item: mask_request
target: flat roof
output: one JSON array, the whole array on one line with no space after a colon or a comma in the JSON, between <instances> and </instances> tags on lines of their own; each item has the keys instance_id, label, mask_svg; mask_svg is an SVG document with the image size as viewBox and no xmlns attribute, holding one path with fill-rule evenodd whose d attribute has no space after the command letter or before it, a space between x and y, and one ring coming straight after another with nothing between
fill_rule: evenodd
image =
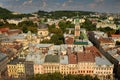
<instances>
[{"instance_id":1,"label":"flat roof","mask_svg":"<svg viewBox=\"0 0 120 80\"><path fill-rule=\"evenodd\" d=\"M55 55L49 54L51 55L46 55L45 59L45 63L59 63L60 61L60 56L59 55Z\"/></svg>"},{"instance_id":2,"label":"flat roof","mask_svg":"<svg viewBox=\"0 0 120 80\"><path fill-rule=\"evenodd\" d=\"M120 55L119 55L116 57L114 58L117 59L119 62L120 60Z\"/></svg>"},{"instance_id":3,"label":"flat roof","mask_svg":"<svg viewBox=\"0 0 120 80\"><path fill-rule=\"evenodd\" d=\"M88 42L74 42L75 45L88 45Z\"/></svg>"},{"instance_id":4,"label":"flat roof","mask_svg":"<svg viewBox=\"0 0 120 80\"><path fill-rule=\"evenodd\" d=\"M60 56L60 63L63 64L68 64L68 56L66 55L64 56Z\"/></svg>"},{"instance_id":5,"label":"flat roof","mask_svg":"<svg viewBox=\"0 0 120 80\"><path fill-rule=\"evenodd\" d=\"M42 51L38 51L34 53L29 53L26 58L26 61L32 61L36 64L40 64L44 63L45 57L45 55L40 52Z\"/></svg>"},{"instance_id":6,"label":"flat roof","mask_svg":"<svg viewBox=\"0 0 120 80\"><path fill-rule=\"evenodd\" d=\"M99 65L109 65L109 66L113 64L107 59L103 56L101 57L96 57L95 60L96 64Z\"/></svg>"},{"instance_id":7,"label":"flat roof","mask_svg":"<svg viewBox=\"0 0 120 80\"><path fill-rule=\"evenodd\" d=\"M54 44L36 44L36 47L39 48L44 48L52 46Z\"/></svg>"},{"instance_id":8,"label":"flat roof","mask_svg":"<svg viewBox=\"0 0 120 80\"><path fill-rule=\"evenodd\" d=\"M26 34L17 34L19 35L15 35L8 37L11 39L25 39L26 38Z\"/></svg>"},{"instance_id":9,"label":"flat roof","mask_svg":"<svg viewBox=\"0 0 120 80\"><path fill-rule=\"evenodd\" d=\"M22 59L23 60L19 59L18 58L17 56L16 58L15 58L8 63L8 64L15 65L20 63L18 62L23 63L26 61Z\"/></svg>"}]
</instances>

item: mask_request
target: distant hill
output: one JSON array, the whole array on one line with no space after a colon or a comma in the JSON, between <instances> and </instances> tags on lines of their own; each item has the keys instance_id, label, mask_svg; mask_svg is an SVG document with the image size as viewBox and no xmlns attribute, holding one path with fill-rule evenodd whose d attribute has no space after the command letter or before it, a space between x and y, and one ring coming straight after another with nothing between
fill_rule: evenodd
<instances>
[{"instance_id":1,"label":"distant hill","mask_svg":"<svg viewBox=\"0 0 120 80\"><path fill-rule=\"evenodd\" d=\"M0 18L6 18L12 15L12 12L4 8L0 7Z\"/></svg>"},{"instance_id":2,"label":"distant hill","mask_svg":"<svg viewBox=\"0 0 120 80\"><path fill-rule=\"evenodd\" d=\"M92 13L96 13L95 12L83 11L57 11L47 12L43 11L39 11L37 12L40 17L44 17L47 16L45 17L56 18L60 18L64 16L70 18L75 16L78 15L81 17L83 15L88 15Z\"/></svg>"},{"instance_id":3,"label":"distant hill","mask_svg":"<svg viewBox=\"0 0 120 80\"><path fill-rule=\"evenodd\" d=\"M16 15L12 14L12 11L10 11L4 8L0 7L0 17L1 19L5 19L18 18L26 17L33 16L30 14L20 14Z\"/></svg>"}]
</instances>

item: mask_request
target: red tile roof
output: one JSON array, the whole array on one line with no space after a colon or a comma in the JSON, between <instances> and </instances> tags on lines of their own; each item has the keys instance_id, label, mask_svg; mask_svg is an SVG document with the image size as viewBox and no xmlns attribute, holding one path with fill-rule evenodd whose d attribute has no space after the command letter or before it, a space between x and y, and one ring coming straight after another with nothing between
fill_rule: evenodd
<instances>
[{"instance_id":1,"label":"red tile roof","mask_svg":"<svg viewBox=\"0 0 120 80\"><path fill-rule=\"evenodd\" d=\"M85 50L92 53L94 56L101 57L102 55L102 54L96 47L92 46L90 47L85 47Z\"/></svg>"},{"instance_id":2,"label":"red tile roof","mask_svg":"<svg viewBox=\"0 0 120 80\"><path fill-rule=\"evenodd\" d=\"M78 62L95 62L95 58L93 54L89 52L79 52L81 53L77 53L78 58Z\"/></svg>"},{"instance_id":3,"label":"red tile roof","mask_svg":"<svg viewBox=\"0 0 120 80\"><path fill-rule=\"evenodd\" d=\"M6 33L9 35L14 35L18 34L22 32L22 30L18 29L12 29L14 30L10 30Z\"/></svg>"},{"instance_id":4,"label":"red tile roof","mask_svg":"<svg viewBox=\"0 0 120 80\"><path fill-rule=\"evenodd\" d=\"M74 42L74 38L72 37L67 36L65 39L65 43L68 44L73 44Z\"/></svg>"},{"instance_id":5,"label":"red tile roof","mask_svg":"<svg viewBox=\"0 0 120 80\"><path fill-rule=\"evenodd\" d=\"M100 38L98 39L100 43L113 43L112 39L110 38Z\"/></svg>"},{"instance_id":6,"label":"red tile roof","mask_svg":"<svg viewBox=\"0 0 120 80\"><path fill-rule=\"evenodd\" d=\"M0 28L0 32L3 33L10 31L9 30L9 28Z\"/></svg>"},{"instance_id":7,"label":"red tile roof","mask_svg":"<svg viewBox=\"0 0 120 80\"><path fill-rule=\"evenodd\" d=\"M77 56L74 54L72 53L68 55L68 60L69 64L77 64Z\"/></svg>"},{"instance_id":8,"label":"red tile roof","mask_svg":"<svg viewBox=\"0 0 120 80\"><path fill-rule=\"evenodd\" d=\"M112 34L111 37L120 37L120 34Z\"/></svg>"}]
</instances>

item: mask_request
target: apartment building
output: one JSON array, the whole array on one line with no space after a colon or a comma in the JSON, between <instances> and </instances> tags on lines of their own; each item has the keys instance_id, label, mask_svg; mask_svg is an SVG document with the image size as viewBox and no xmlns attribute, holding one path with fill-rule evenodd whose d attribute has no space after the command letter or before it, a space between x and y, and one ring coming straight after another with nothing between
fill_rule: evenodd
<instances>
[{"instance_id":1,"label":"apartment building","mask_svg":"<svg viewBox=\"0 0 120 80\"><path fill-rule=\"evenodd\" d=\"M8 63L7 66L8 77L11 78L16 78L23 77L24 79L25 75L25 67L24 62L20 61L16 58L15 59Z\"/></svg>"}]
</instances>

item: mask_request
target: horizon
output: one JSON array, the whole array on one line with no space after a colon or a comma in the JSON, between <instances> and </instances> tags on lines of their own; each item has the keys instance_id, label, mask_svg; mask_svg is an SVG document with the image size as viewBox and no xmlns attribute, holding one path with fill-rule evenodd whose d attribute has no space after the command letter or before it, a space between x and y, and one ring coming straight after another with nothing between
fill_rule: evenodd
<instances>
[{"instance_id":1,"label":"horizon","mask_svg":"<svg viewBox=\"0 0 120 80\"><path fill-rule=\"evenodd\" d=\"M39 11L39 10L44 11L50 12L53 11L88 11L93 12L108 13L120 13L120 0L88 0L90 1L83 0L79 1L81 0L1 0L0 3L0 7L2 7L14 12L23 13L31 13Z\"/></svg>"}]
</instances>

